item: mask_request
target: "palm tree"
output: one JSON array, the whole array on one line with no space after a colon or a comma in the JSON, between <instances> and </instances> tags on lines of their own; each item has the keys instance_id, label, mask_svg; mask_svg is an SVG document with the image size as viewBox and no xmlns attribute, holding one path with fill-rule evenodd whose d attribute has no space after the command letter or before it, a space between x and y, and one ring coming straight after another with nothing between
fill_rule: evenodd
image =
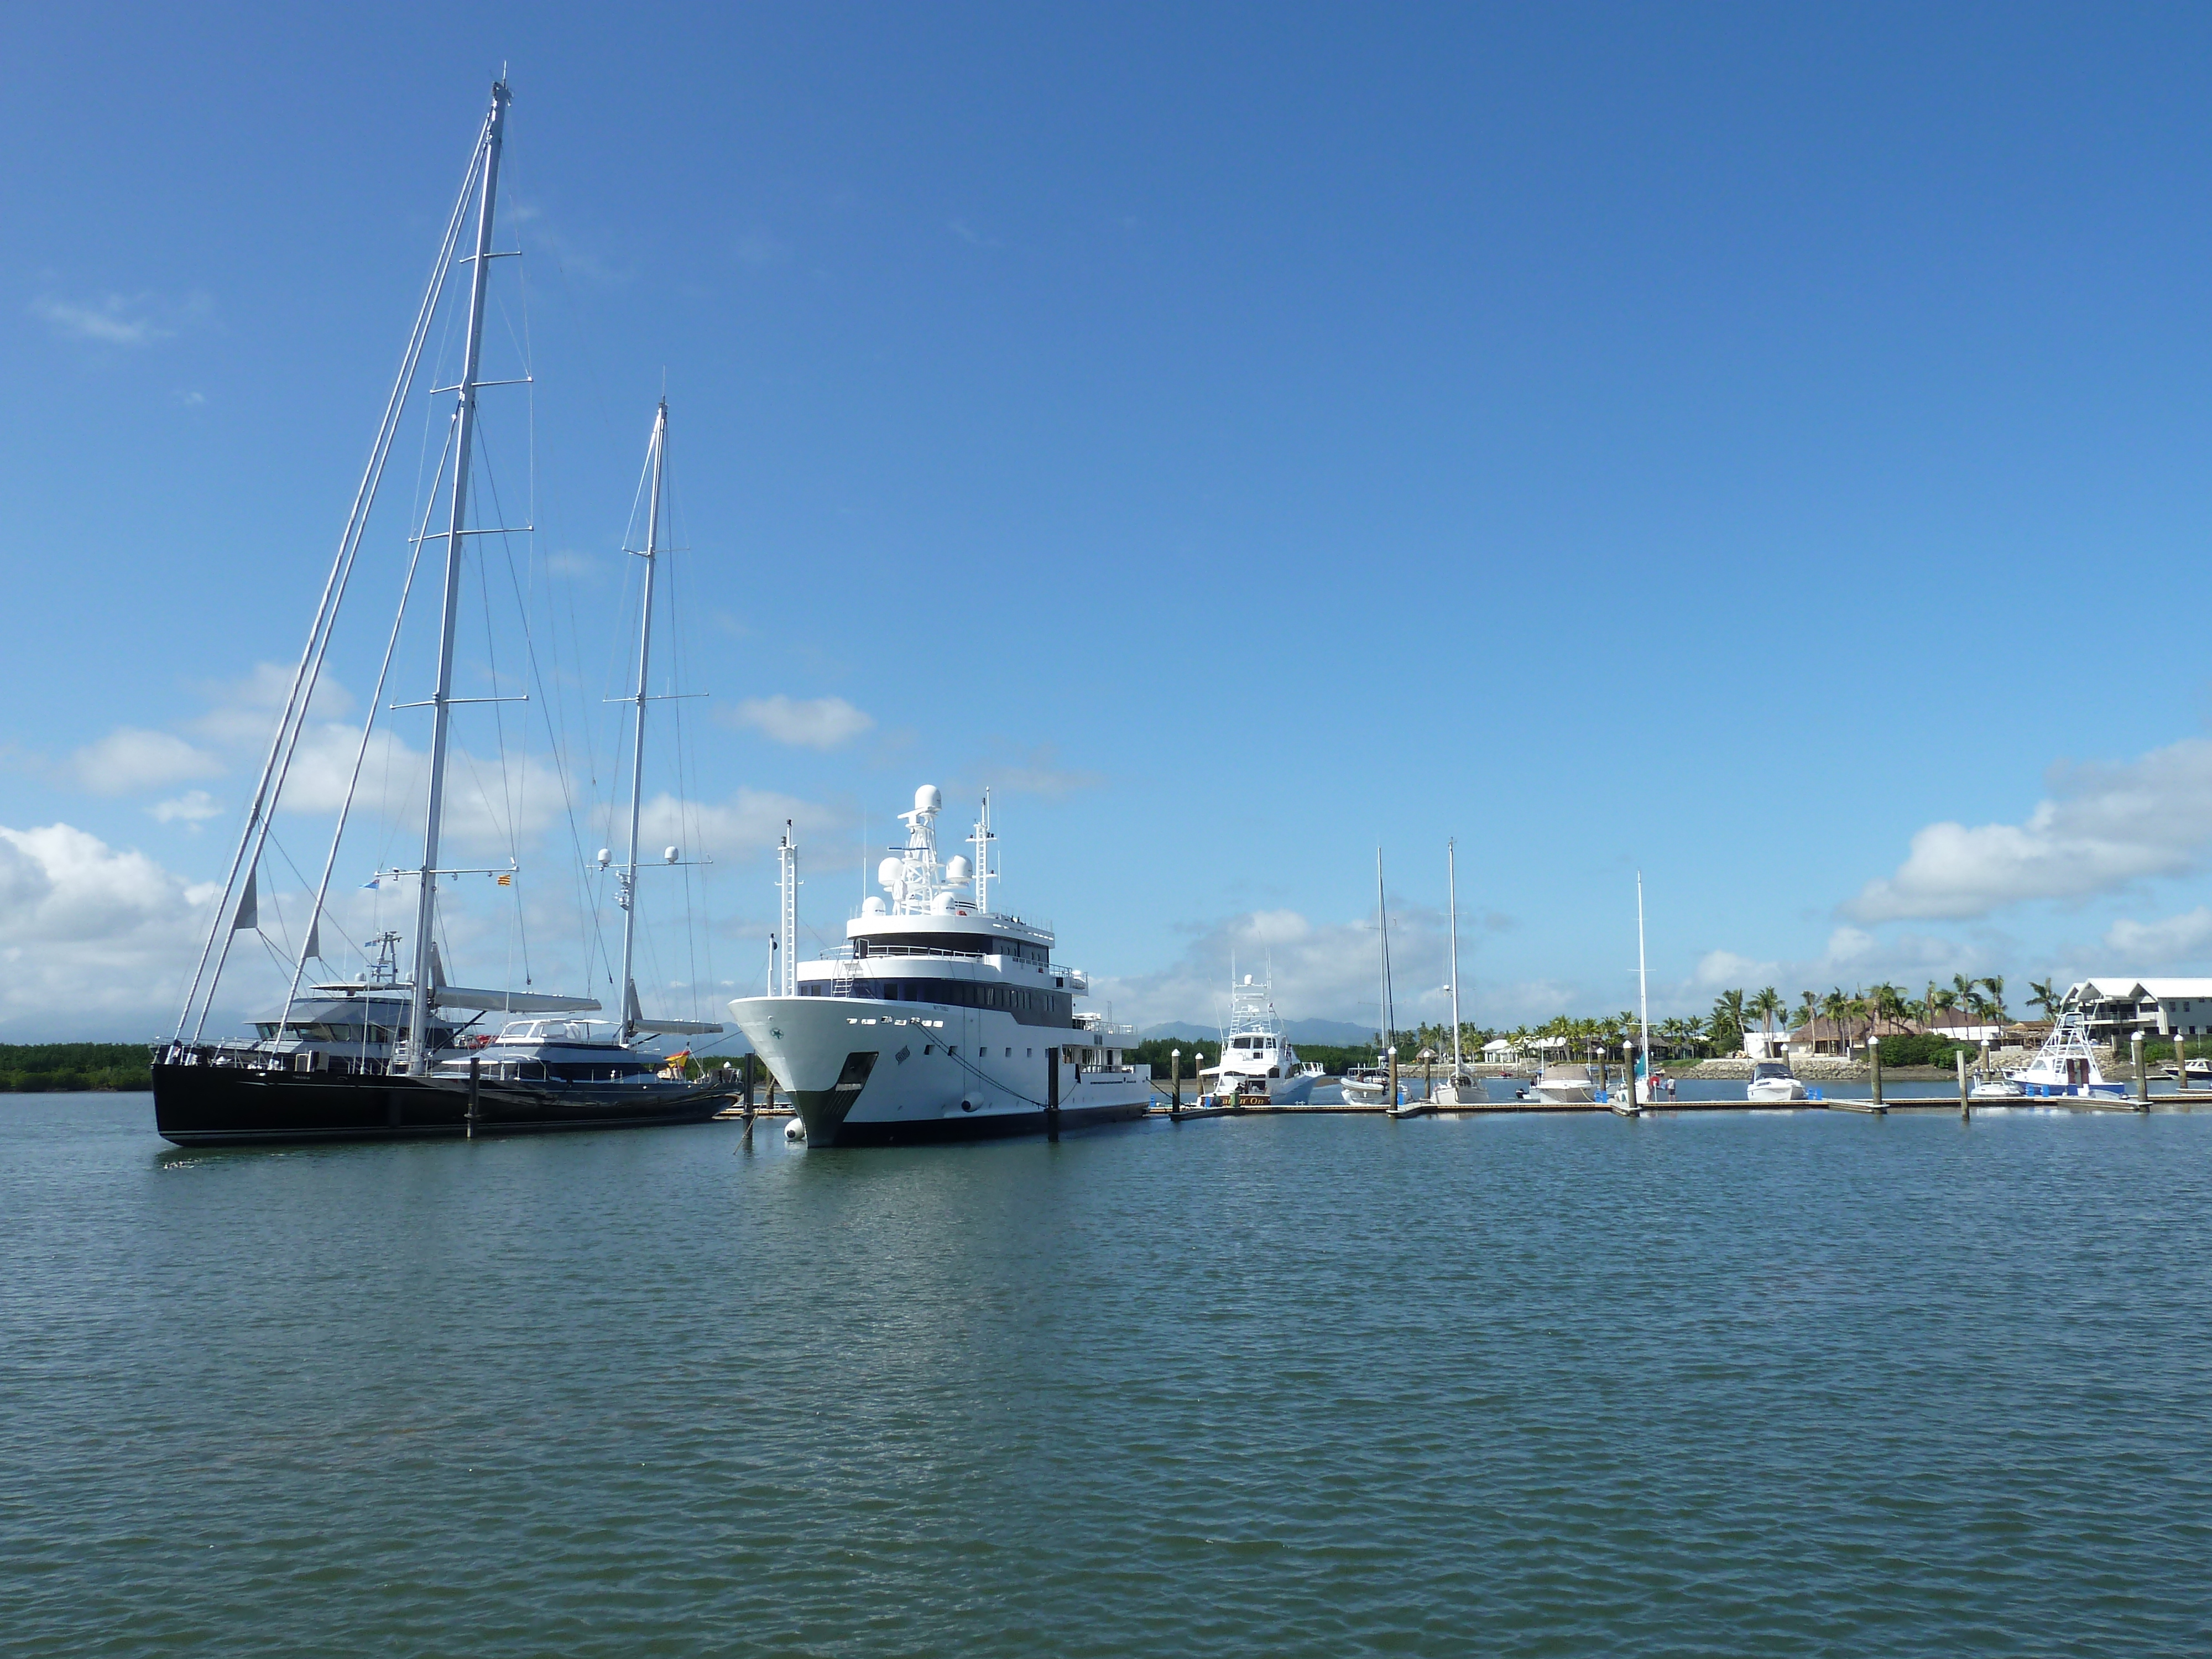
<instances>
[{"instance_id":1,"label":"palm tree","mask_svg":"<svg viewBox=\"0 0 2212 1659\"><path fill-rule=\"evenodd\" d=\"M1683 1038L1692 1048L1693 1053L1702 1049L1708 1035L1705 1022L1698 1016L1685 1016L1680 1022Z\"/></svg>"},{"instance_id":2,"label":"palm tree","mask_svg":"<svg viewBox=\"0 0 2212 1659\"><path fill-rule=\"evenodd\" d=\"M1741 988L1725 991L1715 1000L1712 1017L1716 1024L1725 1023L1733 1024L1740 1031L1745 1024L1746 997Z\"/></svg>"},{"instance_id":3,"label":"palm tree","mask_svg":"<svg viewBox=\"0 0 2212 1659\"><path fill-rule=\"evenodd\" d=\"M1983 979L1980 983L1988 989L1990 995L1989 1007L1996 1020L2002 1024L2007 1018L2003 998L2004 981L2003 975L1992 975Z\"/></svg>"},{"instance_id":4,"label":"palm tree","mask_svg":"<svg viewBox=\"0 0 2212 1659\"><path fill-rule=\"evenodd\" d=\"M1749 1005L1752 1011L1761 1017L1763 1032L1771 1032L1774 1019L1782 1013L1784 1006L1776 988L1770 986L1761 989Z\"/></svg>"},{"instance_id":5,"label":"palm tree","mask_svg":"<svg viewBox=\"0 0 2212 1659\"><path fill-rule=\"evenodd\" d=\"M2029 1006L2040 1008L2047 1019L2055 1019L2063 999L2063 994L2057 991L2051 980L2039 981L2030 980Z\"/></svg>"}]
</instances>

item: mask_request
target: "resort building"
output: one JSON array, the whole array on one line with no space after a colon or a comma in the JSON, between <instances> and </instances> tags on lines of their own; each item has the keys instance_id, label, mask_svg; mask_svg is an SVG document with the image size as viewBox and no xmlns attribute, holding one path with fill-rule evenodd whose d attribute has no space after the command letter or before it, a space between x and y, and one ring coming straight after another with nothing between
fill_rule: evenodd
<instances>
[{"instance_id":1,"label":"resort building","mask_svg":"<svg viewBox=\"0 0 2212 1659\"><path fill-rule=\"evenodd\" d=\"M2061 1004L2061 1012L2084 1015L2092 1041L2125 1043L2132 1031L2142 1029L2147 1036L2200 1036L2212 1034L2212 978L2180 978L2136 979L2101 978L2080 981L2069 988Z\"/></svg>"}]
</instances>

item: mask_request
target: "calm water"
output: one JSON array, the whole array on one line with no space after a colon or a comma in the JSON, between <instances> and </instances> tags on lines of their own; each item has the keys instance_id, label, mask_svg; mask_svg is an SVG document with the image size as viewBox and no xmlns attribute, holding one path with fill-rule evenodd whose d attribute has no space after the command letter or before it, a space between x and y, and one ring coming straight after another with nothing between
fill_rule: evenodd
<instances>
[{"instance_id":1,"label":"calm water","mask_svg":"<svg viewBox=\"0 0 2212 1659\"><path fill-rule=\"evenodd\" d=\"M2212 1115L1995 1115L1978 1121L1807 1113L1411 1121L1253 1117L969 1149L805 1154L726 1127L464 1145L181 1154L155 1139L147 1097L0 1100L0 1653L569 1654L2183 1654L2212 1646Z\"/></svg>"}]
</instances>

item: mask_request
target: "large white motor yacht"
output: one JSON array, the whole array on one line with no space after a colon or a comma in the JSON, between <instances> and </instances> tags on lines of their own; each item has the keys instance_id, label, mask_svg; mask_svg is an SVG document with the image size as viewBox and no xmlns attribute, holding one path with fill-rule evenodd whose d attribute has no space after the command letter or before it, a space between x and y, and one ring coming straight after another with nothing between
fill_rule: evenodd
<instances>
[{"instance_id":1,"label":"large white motor yacht","mask_svg":"<svg viewBox=\"0 0 2212 1659\"><path fill-rule=\"evenodd\" d=\"M1055 1130L1139 1118L1150 1106L1150 1069L1127 1060L1137 1034L1073 1006L1090 988L1083 973L1052 962L1052 931L989 909L991 832L988 795L974 835L978 862L960 855L939 861L935 826L943 799L935 786L922 786L902 819L908 837L877 869L885 897L871 896L848 924L842 952L787 967L783 994L735 999L728 1010L796 1107L809 1148L911 1144ZM787 885L786 939L793 938L791 887Z\"/></svg>"},{"instance_id":2,"label":"large white motor yacht","mask_svg":"<svg viewBox=\"0 0 2212 1659\"><path fill-rule=\"evenodd\" d=\"M1201 1081L1223 1104L1294 1105L1308 1103L1316 1080L1316 1071L1301 1066L1295 1048L1289 1042L1272 1000L1271 982L1256 986L1249 974L1231 987L1231 1027L1224 1039L1219 1066L1201 1071Z\"/></svg>"}]
</instances>

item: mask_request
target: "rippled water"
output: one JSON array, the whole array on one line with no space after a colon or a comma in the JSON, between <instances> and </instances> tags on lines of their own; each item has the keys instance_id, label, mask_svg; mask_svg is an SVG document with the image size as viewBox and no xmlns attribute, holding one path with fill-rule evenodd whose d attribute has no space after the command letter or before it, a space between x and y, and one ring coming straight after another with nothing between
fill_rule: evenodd
<instances>
[{"instance_id":1,"label":"rippled water","mask_svg":"<svg viewBox=\"0 0 2212 1659\"><path fill-rule=\"evenodd\" d=\"M147 1098L0 1101L0 1652L458 1654L2185 1653L2211 1646L2212 1115L2005 1114L1977 1120L1803 1113L1424 1120L1250 1117L969 1148L803 1154L728 1126L484 1143L181 1154L154 1139Z\"/></svg>"}]
</instances>

